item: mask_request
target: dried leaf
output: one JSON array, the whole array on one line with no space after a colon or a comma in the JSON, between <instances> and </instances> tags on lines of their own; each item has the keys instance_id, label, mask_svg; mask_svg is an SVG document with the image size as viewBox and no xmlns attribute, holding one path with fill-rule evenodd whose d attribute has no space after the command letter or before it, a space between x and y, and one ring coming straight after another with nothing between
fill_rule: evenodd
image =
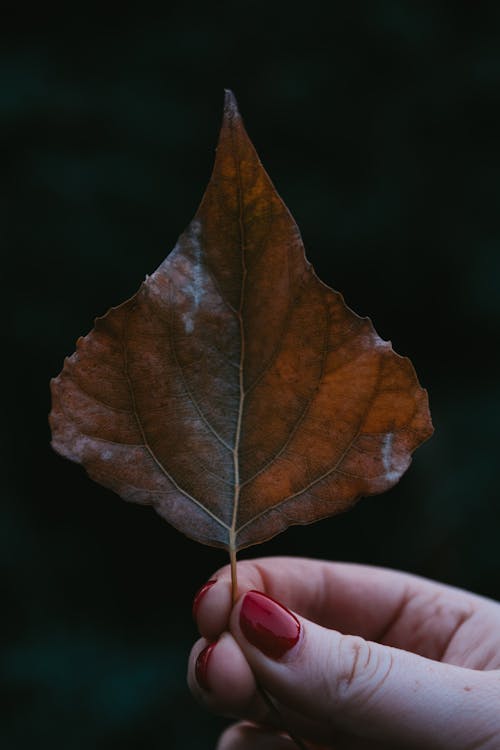
<instances>
[{"instance_id":1,"label":"dried leaf","mask_svg":"<svg viewBox=\"0 0 500 750\"><path fill-rule=\"evenodd\" d=\"M419 385L410 361L395 354L389 343L379 339L369 319L359 317L346 306L340 294L323 285L306 260L298 228L271 183L245 131L233 95L227 91L224 116L213 174L196 216L164 262L131 299L96 320L94 330L78 341L76 352L66 361L62 373L53 381L52 444L59 453L83 465L91 477L131 501L151 505L174 526L197 541L234 550L266 540L291 524L306 523L343 511L361 496L383 492L396 483L409 465L411 452L432 433L426 393Z\"/></svg>"}]
</instances>

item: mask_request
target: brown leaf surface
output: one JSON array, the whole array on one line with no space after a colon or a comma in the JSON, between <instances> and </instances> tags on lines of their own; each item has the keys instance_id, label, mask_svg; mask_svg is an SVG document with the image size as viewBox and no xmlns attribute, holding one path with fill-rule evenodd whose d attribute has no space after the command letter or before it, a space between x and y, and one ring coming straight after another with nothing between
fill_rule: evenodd
<instances>
[{"instance_id":1,"label":"brown leaf surface","mask_svg":"<svg viewBox=\"0 0 500 750\"><path fill-rule=\"evenodd\" d=\"M53 405L51 416L54 449L85 467L91 477L131 501L151 505L174 526L197 541L234 550L265 540L292 524L307 523L345 510L361 496L383 492L396 483L409 465L411 452L432 433L426 393L419 385L410 361L395 354L389 343L379 339L369 319L360 318L345 305L341 295L322 284L306 260L299 231L262 166L245 131L233 95L227 91L224 116L213 174L196 216L180 238L174 250L131 299L96 320L94 330L77 342L77 349L52 383Z\"/></svg>"}]
</instances>

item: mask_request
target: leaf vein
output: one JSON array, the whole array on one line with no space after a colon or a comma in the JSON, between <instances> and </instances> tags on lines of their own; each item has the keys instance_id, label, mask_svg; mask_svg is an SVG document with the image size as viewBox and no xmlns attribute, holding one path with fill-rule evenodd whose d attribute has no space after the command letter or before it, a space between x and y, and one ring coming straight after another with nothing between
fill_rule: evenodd
<instances>
[{"instance_id":1,"label":"leaf vein","mask_svg":"<svg viewBox=\"0 0 500 750\"><path fill-rule=\"evenodd\" d=\"M216 275L205 257L202 262L211 278L217 292L221 300L232 313L233 315L238 316L238 312L235 307L231 304L222 291L220 284Z\"/></svg>"},{"instance_id":2,"label":"leaf vein","mask_svg":"<svg viewBox=\"0 0 500 750\"><path fill-rule=\"evenodd\" d=\"M300 427L315 398L319 386L323 378L327 353L326 342L328 336L329 324L329 315L328 310L325 306L326 312L326 319L324 340L324 344L322 350L322 357L319 375L317 379L315 388L311 390L304 407L295 422L292 428L278 452L249 478L242 483L242 487L254 481L254 479L265 471L282 456Z\"/></svg>"},{"instance_id":3,"label":"leaf vein","mask_svg":"<svg viewBox=\"0 0 500 750\"><path fill-rule=\"evenodd\" d=\"M170 338L173 357L178 368L183 385L186 393L199 416L202 421L221 445L231 452L232 448L222 437L218 432L211 424L201 409L187 383L184 373L183 367L177 355L175 340L172 329L170 327Z\"/></svg>"},{"instance_id":4,"label":"leaf vein","mask_svg":"<svg viewBox=\"0 0 500 750\"><path fill-rule=\"evenodd\" d=\"M133 408L133 412L145 447L154 462L167 479L178 491L181 494L196 505L214 520L221 526L227 529L227 525L213 513L202 503L193 496L186 490L181 487L158 458L148 441L137 408L134 390L128 369L128 364L126 340L126 329L128 324L128 320L133 309L132 307L128 312L124 326L122 347L124 364L124 371L128 386Z\"/></svg>"},{"instance_id":5,"label":"leaf vein","mask_svg":"<svg viewBox=\"0 0 500 750\"><path fill-rule=\"evenodd\" d=\"M113 406L109 404L98 398L86 390L78 380L75 377L74 380L75 384L80 391L87 397L99 405L107 409L117 413L121 413L133 415L133 409L124 409Z\"/></svg>"},{"instance_id":6,"label":"leaf vein","mask_svg":"<svg viewBox=\"0 0 500 750\"><path fill-rule=\"evenodd\" d=\"M250 519L237 529L237 534L260 518L278 507L295 499L326 479L337 471L345 459L352 446L361 434L363 424L370 410L378 391L381 373L381 363L379 359L378 372L376 382L372 393L366 408L360 418L357 429L353 437L349 442L337 461L334 466L312 481L302 489L266 508Z\"/></svg>"}]
</instances>

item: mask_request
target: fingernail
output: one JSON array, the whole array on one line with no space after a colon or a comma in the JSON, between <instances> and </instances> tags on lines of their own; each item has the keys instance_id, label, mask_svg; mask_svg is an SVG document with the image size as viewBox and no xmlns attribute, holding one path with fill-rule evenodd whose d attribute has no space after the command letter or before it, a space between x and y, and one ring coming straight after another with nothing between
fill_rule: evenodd
<instances>
[{"instance_id":1,"label":"fingernail","mask_svg":"<svg viewBox=\"0 0 500 750\"><path fill-rule=\"evenodd\" d=\"M240 612L240 627L247 640L267 656L274 659L278 659L282 656L297 643L300 633L300 624L296 617L287 609L271 598L257 591L250 591L245 595Z\"/></svg>"},{"instance_id":2,"label":"fingernail","mask_svg":"<svg viewBox=\"0 0 500 750\"><path fill-rule=\"evenodd\" d=\"M198 610L200 605L201 601L209 589L216 583L216 579L212 579L207 582L199 589L195 595L192 607L192 611L193 619L196 619Z\"/></svg>"},{"instance_id":3,"label":"fingernail","mask_svg":"<svg viewBox=\"0 0 500 750\"><path fill-rule=\"evenodd\" d=\"M216 643L211 643L204 648L197 657L195 665L195 674L197 682L202 689L206 691L210 691L207 676L207 672L210 658Z\"/></svg>"}]
</instances>

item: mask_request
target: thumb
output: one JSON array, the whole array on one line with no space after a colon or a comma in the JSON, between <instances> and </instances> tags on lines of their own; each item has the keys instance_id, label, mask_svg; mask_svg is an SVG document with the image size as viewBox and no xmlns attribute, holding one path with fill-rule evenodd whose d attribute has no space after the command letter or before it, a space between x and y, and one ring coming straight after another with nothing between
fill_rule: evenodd
<instances>
[{"instance_id":1,"label":"thumb","mask_svg":"<svg viewBox=\"0 0 500 750\"><path fill-rule=\"evenodd\" d=\"M288 714L306 717L319 727L326 743L340 732L346 732L357 737L414 748L488 748L495 730L500 733L494 718L495 692L498 699L500 685L497 673L479 672L438 662L407 652L327 629L294 614L261 592L250 591L237 603L231 616L230 628L260 684Z\"/></svg>"}]
</instances>

